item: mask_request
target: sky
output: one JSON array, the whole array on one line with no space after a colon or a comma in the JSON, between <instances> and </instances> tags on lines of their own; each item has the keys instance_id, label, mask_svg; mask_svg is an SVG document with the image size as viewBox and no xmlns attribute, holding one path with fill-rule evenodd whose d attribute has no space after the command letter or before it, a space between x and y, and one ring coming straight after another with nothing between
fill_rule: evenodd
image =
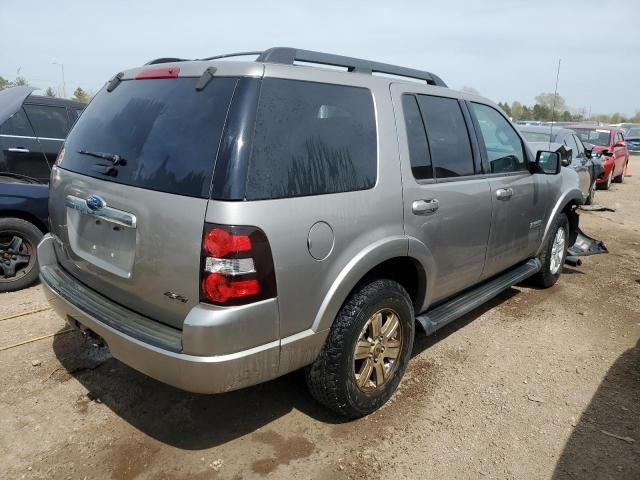
<instances>
[{"instance_id":1,"label":"sky","mask_svg":"<svg viewBox=\"0 0 640 480\"><path fill-rule=\"evenodd\" d=\"M547 0L333 1L272 1L156 0L152 1L0 0L0 31L5 39L0 50L0 75L12 81L19 74L35 86L62 91L62 68L53 62L64 65L67 97L78 86L95 93L115 73L159 57L199 58L229 52L265 49L274 46L290 46L358 57L431 71L439 75L451 88L471 87L492 100L533 104L536 94L554 91L558 59L561 65L558 90L571 108L583 108L591 114L620 112L630 116L640 109L640 0Z\"/></svg>"}]
</instances>

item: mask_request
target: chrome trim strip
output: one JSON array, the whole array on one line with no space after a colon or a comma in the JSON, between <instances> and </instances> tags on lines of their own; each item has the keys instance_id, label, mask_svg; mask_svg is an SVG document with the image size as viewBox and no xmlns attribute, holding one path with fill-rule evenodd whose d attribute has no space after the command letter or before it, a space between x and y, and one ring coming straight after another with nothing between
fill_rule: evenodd
<instances>
[{"instance_id":1,"label":"chrome trim strip","mask_svg":"<svg viewBox=\"0 0 640 480\"><path fill-rule=\"evenodd\" d=\"M72 195L68 195L65 201L66 208L74 209L84 214L92 215L109 222L135 229L137 226L137 220L136 216L130 213L112 208L107 206L92 211L87 205L86 200Z\"/></svg>"},{"instance_id":2,"label":"chrome trim strip","mask_svg":"<svg viewBox=\"0 0 640 480\"><path fill-rule=\"evenodd\" d=\"M14 135L4 134L0 134L0 137L13 138L31 139L40 140L48 140L59 141L64 142L65 138L53 138L47 137L25 136Z\"/></svg>"}]
</instances>

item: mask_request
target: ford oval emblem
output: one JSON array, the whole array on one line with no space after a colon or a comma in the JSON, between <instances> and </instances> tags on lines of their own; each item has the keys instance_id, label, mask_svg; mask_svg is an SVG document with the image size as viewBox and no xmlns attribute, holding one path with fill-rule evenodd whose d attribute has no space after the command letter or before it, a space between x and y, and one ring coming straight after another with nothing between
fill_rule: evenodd
<instances>
[{"instance_id":1,"label":"ford oval emblem","mask_svg":"<svg viewBox=\"0 0 640 480\"><path fill-rule=\"evenodd\" d=\"M106 203L100 196L96 195L89 195L86 199L86 203L88 208L92 211L95 211L105 207Z\"/></svg>"}]
</instances>

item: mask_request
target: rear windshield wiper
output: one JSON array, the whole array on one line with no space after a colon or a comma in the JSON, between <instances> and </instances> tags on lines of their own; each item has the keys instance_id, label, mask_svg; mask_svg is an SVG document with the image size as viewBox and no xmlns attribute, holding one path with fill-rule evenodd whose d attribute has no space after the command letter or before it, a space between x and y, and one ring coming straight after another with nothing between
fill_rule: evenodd
<instances>
[{"instance_id":1,"label":"rear windshield wiper","mask_svg":"<svg viewBox=\"0 0 640 480\"><path fill-rule=\"evenodd\" d=\"M39 179L26 175L24 175L16 173L4 171L0 171L0 176L2 176L19 179L27 181L31 183L36 183L40 184L47 183Z\"/></svg>"},{"instance_id":2,"label":"rear windshield wiper","mask_svg":"<svg viewBox=\"0 0 640 480\"><path fill-rule=\"evenodd\" d=\"M122 165L122 166L126 165L126 159L116 154L109 153L103 152L96 152L85 150L79 150L78 153L95 157L111 161L114 166Z\"/></svg>"}]
</instances>

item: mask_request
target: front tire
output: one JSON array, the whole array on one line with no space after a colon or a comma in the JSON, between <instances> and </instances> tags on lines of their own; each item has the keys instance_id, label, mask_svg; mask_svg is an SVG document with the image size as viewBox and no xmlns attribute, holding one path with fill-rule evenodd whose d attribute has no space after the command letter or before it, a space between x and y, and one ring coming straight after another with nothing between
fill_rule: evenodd
<instances>
[{"instance_id":1,"label":"front tire","mask_svg":"<svg viewBox=\"0 0 640 480\"><path fill-rule=\"evenodd\" d=\"M564 213L560 213L555 219L551 227L549 237L539 258L542 264L541 270L532 277L532 282L536 285L542 288L548 288L554 285L557 281L561 274L567 253L569 234L569 225L567 217Z\"/></svg>"},{"instance_id":2,"label":"front tire","mask_svg":"<svg viewBox=\"0 0 640 480\"><path fill-rule=\"evenodd\" d=\"M619 183L623 183L625 178L625 172L627 168L627 163L625 163L625 164L620 175L619 175L614 178L614 182Z\"/></svg>"},{"instance_id":3,"label":"front tire","mask_svg":"<svg viewBox=\"0 0 640 480\"><path fill-rule=\"evenodd\" d=\"M341 416L352 419L366 416L381 407L394 393L405 371L412 351L415 329L415 317L411 300L405 289L398 283L390 280L380 279L364 285L351 294L336 317L320 355L305 371L307 384L310 392L317 401Z\"/></svg>"}]
</instances>

